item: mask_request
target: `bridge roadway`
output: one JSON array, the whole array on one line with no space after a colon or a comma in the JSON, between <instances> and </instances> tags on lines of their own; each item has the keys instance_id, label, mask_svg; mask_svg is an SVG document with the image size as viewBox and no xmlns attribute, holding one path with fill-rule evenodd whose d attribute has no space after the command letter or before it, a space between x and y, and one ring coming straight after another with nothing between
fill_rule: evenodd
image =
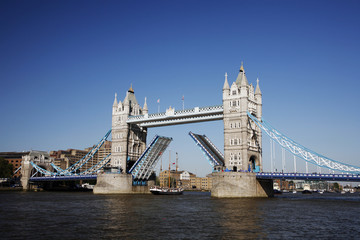
<instances>
[{"instance_id":1,"label":"bridge roadway","mask_svg":"<svg viewBox=\"0 0 360 240\"><path fill-rule=\"evenodd\" d=\"M325 181L343 181L356 182L360 182L360 175L350 174L330 174L308 173L285 173L273 172L275 173L267 172L259 172L261 173L256 173L257 180L258 179L272 179L293 180L304 180Z\"/></svg>"},{"instance_id":2,"label":"bridge roadway","mask_svg":"<svg viewBox=\"0 0 360 240\"><path fill-rule=\"evenodd\" d=\"M32 177L28 180L33 182L52 181L66 181L85 180L95 180L97 179L97 175L69 175L65 176L52 176L36 177Z\"/></svg>"},{"instance_id":3,"label":"bridge roadway","mask_svg":"<svg viewBox=\"0 0 360 240\"><path fill-rule=\"evenodd\" d=\"M271 179L294 180L302 180L325 181L341 181L356 182L360 182L360 175L348 174L329 174L307 173L285 173L273 172L275 173L267 172L261 172L256 174L257 179ZM30 181L34 182L49 181L64 181L87 180L96 180L98 175L73 175L71 176L56 176L34 177L30 177Z\"/></svg>"}]
</instances>

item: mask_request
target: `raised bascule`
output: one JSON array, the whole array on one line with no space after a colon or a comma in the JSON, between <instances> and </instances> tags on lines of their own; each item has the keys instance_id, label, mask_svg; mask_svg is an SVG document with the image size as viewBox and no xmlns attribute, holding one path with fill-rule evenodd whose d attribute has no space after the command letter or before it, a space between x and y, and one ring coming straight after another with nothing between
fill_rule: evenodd
<instances>
[{"instance_id":1,"label":"raised bascule","mask_svg":"<svg viewBox=\"0 0 360 240\"><path fill-rule=\"evenodd\" d=\"M24 179L22 179L24 189L28 188L28 182L55 181L97 179L97 183L93 190L95 194L148 193L149 187L153 185L154 169L158 161L172 140L172 138L156 135L147 146L146 141L148 128L208 121L217 121L222 120L224 125L224 154L204 135L191 132L189 134L211 165L213 169L212 177L213 181L211 195L215 197L265 197L273 195L273 179L333 180L340 181L360 181L360 168L327 158L299 144L278 131L262 119L262 96L258 78L255 86L248 81L242 64L237 77L230 87L226 73L222 91L222 104L217 106L198 107L177 111L171 107L162 113L149 114L146 99L142 108L138 102L132 87L127 91L123 101L118 101L116 93L112 108L112 128L82 159L66 169L61 169L49 161L42 167L37 164L35 160L27 159L23 161L22 172ZM333 174L313 174L297 173L295 169L294 173L264 173L262 155L262 132L266 133L270 139L294 155L294 162L297 157L316 166L329 169ZM96 153L111 133L112 139L112 146L110 154L89 168L84 167ZM341 174L334 173L339 170Z\"/></svg>"}]
</instances>

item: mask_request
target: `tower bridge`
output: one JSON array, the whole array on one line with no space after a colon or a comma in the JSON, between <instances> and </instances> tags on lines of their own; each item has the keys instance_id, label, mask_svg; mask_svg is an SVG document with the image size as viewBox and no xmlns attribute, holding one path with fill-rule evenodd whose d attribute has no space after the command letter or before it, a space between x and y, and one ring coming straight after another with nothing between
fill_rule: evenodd
<instances>
[{"instance_id":1,"label":"tower bridge","mask_svg":"<svg viewBox=\"0 0 360 240\"><path fill-rule=\"evenodd\" d=\"M204 135L189 133L209 161L215 171L212 173L213 181L212 197L263 197L272 195L272 179L280 178L285 179L340 179L344 181L359 181L360 168L332 160L306 148L282 134L262 119L262 95L258 78L255 86L248 82L243 65L241 65L238 75L235 81L230 85L226 73L222 91L222 105L199 107L178 111L171 107L162 113L149 114L146 99L142 108L136 98L132 86L127 92L123 101L118 101L116 93L112 108L112 147L111 154L101 161L94 167L81 172L79 170L96 152L109 135L110 130L105 136L83 159L67 169L63 170L58 168L52 164L54 171L47 170L33 164L34 169L46 176L31 176L30 181L46 181L64 179L97 178L97 184L94 189L94 193L124 193L143 192L147 191L144 185L151 185L150 177L160 157L172 140L170 137L156 136L146 145L147 129L156 127L210 121L223 120L224 142L223 153ZM294 155L294 163L296 157L319 167L324 167L334 171L341 171L343 174L309 174L293 173L263 173L262 154L262 132L266 133L274 142ZM27 171L23 167L21 171Z\"/></svg>"}]
</instances>

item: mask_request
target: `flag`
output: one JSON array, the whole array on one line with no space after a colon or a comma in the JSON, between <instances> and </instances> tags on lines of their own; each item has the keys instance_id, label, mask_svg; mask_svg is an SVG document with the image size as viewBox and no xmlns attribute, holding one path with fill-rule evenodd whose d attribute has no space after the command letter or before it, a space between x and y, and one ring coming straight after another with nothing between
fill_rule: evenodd
<instances>
[{"instance_id":1,"label":"flag","mask_svg":"<svg viewBox=\"0 0 360 240\"><path fill-rule=\"evenodd\" d=\"M183 94L182 99L184 102L184 96Z\"/></svg>"},{"instance_id":2,"label":"flag","mask_svg":"<svg viewBox=\"0 0 360 240\"><path fill-rule=\"evenodd\" d=\"M174 163L176 162L172 163L172 164L176 164Z\"/></svg>"},{"instance_id":3,"label":"flag","mask_svg":"<svg viewBox=\"0 0 360 240\"><path fill-rule=\"evenodd\" d=\"M158 98L157 103L160 103L160 99L159 100Z\"/></svg>"}]
</instances>

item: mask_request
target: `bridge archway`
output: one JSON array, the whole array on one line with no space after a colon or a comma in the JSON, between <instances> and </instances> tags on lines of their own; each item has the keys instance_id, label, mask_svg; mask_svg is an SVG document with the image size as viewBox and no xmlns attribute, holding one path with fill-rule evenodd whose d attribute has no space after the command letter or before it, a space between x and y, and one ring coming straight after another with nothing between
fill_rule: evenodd
<instances>
[{"instance_id":1,"label":"bridge archway","mask_svg":"<svg viewBox=\"0 0 360 240\"><path fill-rule=\"evenodd\" d=\"M257 156L253 155L251 155L249 159L248 166L249 171L254 172L259 172L260 170L260 162Z\"/></svg>"}]
</instances>

